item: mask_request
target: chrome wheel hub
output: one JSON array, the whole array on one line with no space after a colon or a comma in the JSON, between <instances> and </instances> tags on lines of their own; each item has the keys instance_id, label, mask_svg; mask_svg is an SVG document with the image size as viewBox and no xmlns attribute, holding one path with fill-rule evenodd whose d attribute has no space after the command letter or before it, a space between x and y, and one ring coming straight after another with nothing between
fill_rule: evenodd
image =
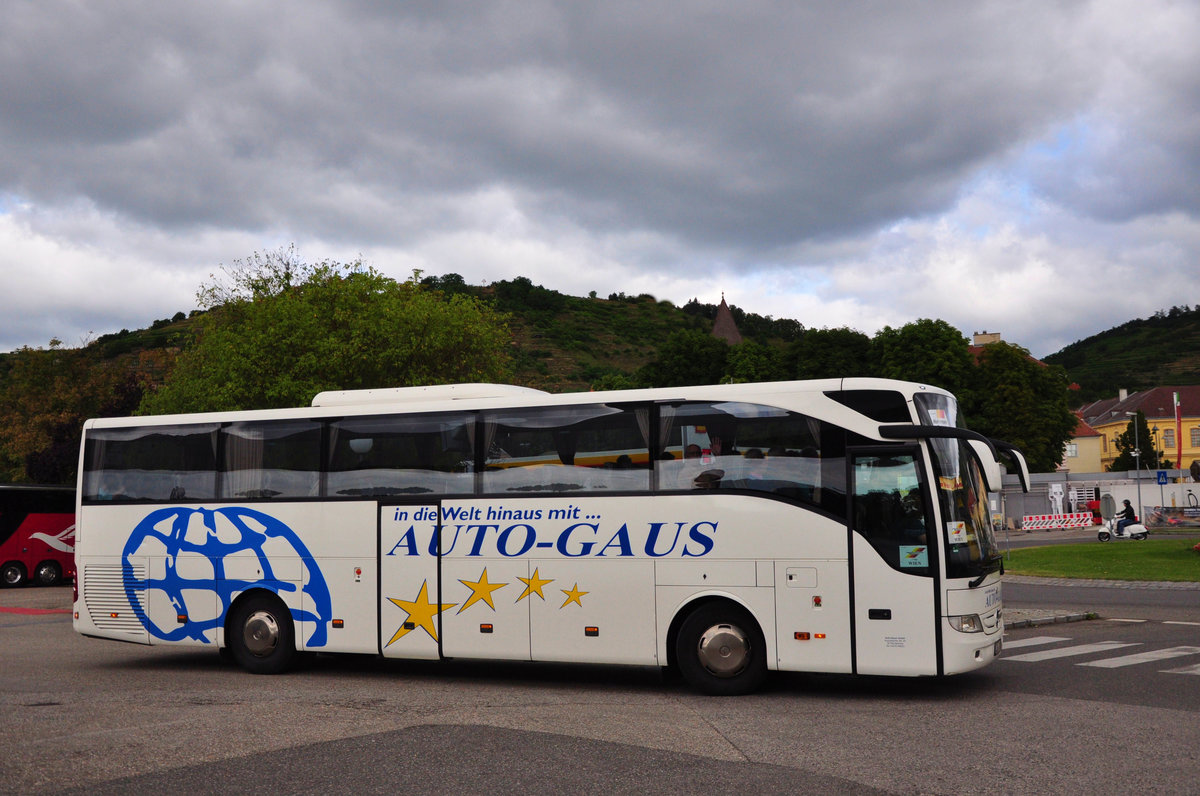
<instances>
[{"instance_id":1,"label":"chrome wheel hub","mask_svg":"<svg viewBox=\"0 0 1200 796\"><path fill-rule=\"evenodd\" d=\"M280 636L279 626L276 619L271 613L264 611L256 611L248 617L244 627L243 637L246 648L251 654L257 657L263 657L272 653L278 644Z\"/></svg>"},{"instance_id":2,"label":"chrome wheel hub","mask_svg":"<svg viewBox=\"0 0 1200 796\"><path fill-rule=\"evenodd\" d=\"M750 654L750 645L746 634L738 627L727 624L719 624L709 628L701 635L698 646L698 658L703 667L712 674L719 677L731 677L736 675L746 667Z\"/></svg>"}]
</instances>

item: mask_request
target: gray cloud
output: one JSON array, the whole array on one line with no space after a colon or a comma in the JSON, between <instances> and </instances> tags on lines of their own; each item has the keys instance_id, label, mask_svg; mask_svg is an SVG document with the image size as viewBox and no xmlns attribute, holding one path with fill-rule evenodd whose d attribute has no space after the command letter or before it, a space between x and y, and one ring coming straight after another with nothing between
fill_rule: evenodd
<instances>
[{"instance_id":1,"label":"gray cloud","mask_svg":"<svg viewBox=\"0 0 1200 796\"><path fill-rule=\"evenodd\" d=\"M309 252L374 251L385 268L476 261L484 279L527 273L515 259L537 249L540 279L560 289L575 288L580 264L601 262L654 272L668 291L700 266L737 280L810 269L833 291L838 267L873 267L836 251L880 257L888 228L961 212L983 174L1029 202L991 203L983 226L1013 225L1017 236L1046 236L1066 260L1080 251L1044 224L1035 206L1051 205L1054 218L1112 239L1092 255L1107 263L1131 259L1120 227L1143 217L1174 212L1195 223L1200 115L1196 8L1169 3L719 3L407 2L170 5L138 1L92 6L48 1L7 3L0 12L0 192L36 209L87 206L143 241L153 233L211 247L215 241L301 241ZM946 248L908 241L895 277L929 278L930 252ZM34 228L68 249L94 247L90 235ZM118 246L110 256L147 267L147 253ZM950 313L962 308L934 305L910 308L909 318ZM214 264L250 253L197 247ZM952 247L967 259L982 255L969 244L975 228ZM985 261L1004 267L1003 252L988 246ZM855 296L828 293L826 304L842 307ZM161 269L189 273L193 265L163 262ZM1180 249L1194 254L1190 233L1181 233ZM15 322L1 338L24 339Z\"/></svg>"}]
</instances>

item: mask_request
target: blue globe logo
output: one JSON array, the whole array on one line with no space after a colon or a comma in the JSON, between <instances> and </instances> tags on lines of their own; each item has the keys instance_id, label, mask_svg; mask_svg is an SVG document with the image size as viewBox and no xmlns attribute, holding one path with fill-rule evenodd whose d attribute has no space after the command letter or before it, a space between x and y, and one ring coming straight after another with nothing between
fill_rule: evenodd
<instances>
[{"instance_id":1,"label":"blue globe logo","mask_svg":"<svg viewBox=\"0 0 1200 796\"><path fill-rule=\"evenodd\" d=\"M135 526L123 550L122 567L126 595L133 610L150 634L166 641L196 640L211 644L211 632L222 625L235 595L253 588L262 588L280 595L300 590L312 610L292 610L292 620L316 623L306 647L326 646L332 610L330 591L306 546L289 526L268 514L245 507L210 509L172 507L152 511ZM144 583L147 598L162 596L181 614L189 616L189 622L163 627L146 614L136 593ZM131 562L146 550L165 550L166 571L162 578L135 579ZM238 561L245 561L247 550L254 556L262 576L252 580L226 577L227 557L239 553ZM271 556L299 557L304 572L301 585L276 577ZM215 618L194 620L186 600L216 593L219 609ZM212 575L207 577L186 576L180 573L180 561L211 561ZM206 615L208 610L199 610L196 615ZM184 567L194 573L197 566Z\"/></svg>"}]
</instances>

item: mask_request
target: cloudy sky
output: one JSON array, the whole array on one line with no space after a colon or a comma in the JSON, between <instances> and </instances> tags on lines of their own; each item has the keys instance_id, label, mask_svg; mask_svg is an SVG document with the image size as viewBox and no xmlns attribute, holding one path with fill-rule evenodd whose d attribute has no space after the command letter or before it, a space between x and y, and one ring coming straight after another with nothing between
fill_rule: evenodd
<instances>
[{"instance_id":1,"label":"cloudy sky","mask_svg":"<svg viewBox=\"0 0 1200 796\"><path fill-rule=\"evenodd\" d=\"M967 334L987 329L1042 356L1120 322L1200 299L1200 4L1184 0L969 2L570 1L458 2L83 2L6 0L0 7L0 351L61 339L68 345L193 309L197 288L224 264L294 243L303 260L362 260L391 276L458 273L475 285L518 276L569 294L649 293L674 302L728 300L748 311L870 333L921 318L943 318Z\"/></svg>"}]
</instances>

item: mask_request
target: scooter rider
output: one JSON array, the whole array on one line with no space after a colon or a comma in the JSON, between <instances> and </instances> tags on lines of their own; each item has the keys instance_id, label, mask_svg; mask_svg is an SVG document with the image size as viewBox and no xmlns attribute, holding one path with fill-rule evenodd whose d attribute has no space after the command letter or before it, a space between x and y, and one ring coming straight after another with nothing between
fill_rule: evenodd
<instances>
[{"instance_id":1,"label":"scooter rider","mask_svg":"<svg viewBox=\"0 0 1200 796\"><path fill-rule=\"evenodd\" d=\"M1116 525L1116 533L1123 536L1125 527L1136 522L1136 517L1135 512L1131 505L1130 501L1127 499L1123 501L1124 505L1123 510L1116 515L1119 519Z\"/></svg>"}]
</instances>

